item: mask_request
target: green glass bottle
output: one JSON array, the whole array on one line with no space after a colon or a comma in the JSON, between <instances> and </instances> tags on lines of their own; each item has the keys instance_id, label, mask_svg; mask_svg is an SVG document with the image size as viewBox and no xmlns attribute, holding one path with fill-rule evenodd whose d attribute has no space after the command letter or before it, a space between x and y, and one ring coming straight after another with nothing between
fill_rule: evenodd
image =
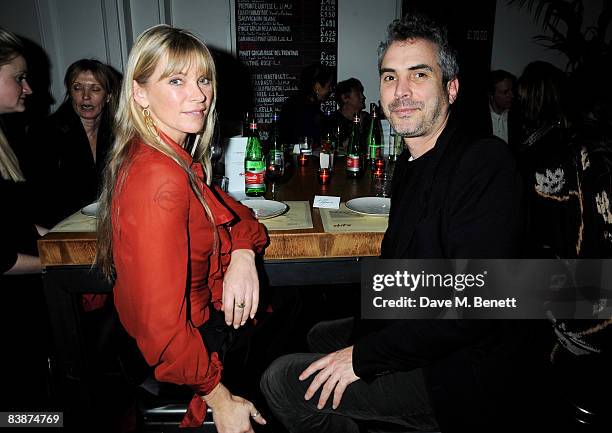
<instances>
[{"instance_id":1,"label":"green glass bottle","mask_svg":"<svg viewBox=\"0 0 612 433\"><path fill-rule=\"evenodd\" d=\"M248 135L248 139L245 152L245 195L252 197L263 196L266 191L265 179L266 165L265 157L259 136L255 120L252 120L249 125Z\"/></svg>"},{"instance_id":2,"label":"green glass bottle","mask_svg":"<svg viewBox=\"0 0 612 433\"><path fill-rule=\"evenodd\" d=\"M358 178L363 174L363 170L361 157L360 134L360 117L358 112L353 115L353 120L351 132L346 158L346 173L348 178Z\"/></svg>"},{"instance_id":3,"label":"green glass bottle","mask_svg":"<svg viewBox=\"0 0 612 433\"><path fill-rule=\"evenodd\" d=\"M376 159L382 158L382 150L383 146L382 133L382 128L378 113L377 107L375 103L370 103L370 110L371 120L366 142L368 151L368 156L367 156L371 170L372 168L373 170Z\"/></svg>"},{"instance_id":4,"label":"green glass bottle","mask_svg":"<svg viewBox=\"0 0 612 433\"><path fill-rule=\"evenodd\" d=\"M401 154L404 149L404 141L401 135L400 135L396 132L394 136L393 137L393 150L394 156L393 161L397 161L397 159Z\"/></svg>"}]
</instances>

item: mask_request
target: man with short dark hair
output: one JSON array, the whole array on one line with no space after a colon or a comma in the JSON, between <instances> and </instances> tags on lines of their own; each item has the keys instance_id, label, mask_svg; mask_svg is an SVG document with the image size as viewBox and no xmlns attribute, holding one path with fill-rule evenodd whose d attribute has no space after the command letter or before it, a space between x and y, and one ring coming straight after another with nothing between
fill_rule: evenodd
<instances>
[{"instance_id":1,"label":"man with short dark hair","mask_svg":"<svg viewBox=\"0 0 612 433\"><path fill-rule=\"evenodd\" d=\"M508 122L509 112L514 99L513 88L516 81L516 77L507 71L501 70L490 71L488 83L488 92L489 108L491 120L491 128L492 134L509 143L509 135Z\"/></svg>"},{"instance_id":2,"label":"man with short dark hair","mask_svg":"<svg viewBox=\"0 0 612 433\"><path fill-rule=\"evenodd\" d=\"M261 381L262 389L274 414L292 432L358 432L360 422L385 422L406 430L479 431L504 431L524 419L528 397L515 398L525 378L522 351L523 330L504 320L396 320L376 331L354 336L355 344L321 350L329 354L298 354L282 357L270 366ZM388 39L380 47L379 58L381 107L395 131L403 137L405 148L396 165L393 181L391 211L381 250L381 258L404 259L442 258L455 259L482 258L509 258L518 256L521 228L519 176L506 144L496 138L475 138L464 133L451 114L450 106L456 100L459 88L457 59L446 38L446 31L425 16L410 15L389 25Z\"/></svg>"}]
</instances>

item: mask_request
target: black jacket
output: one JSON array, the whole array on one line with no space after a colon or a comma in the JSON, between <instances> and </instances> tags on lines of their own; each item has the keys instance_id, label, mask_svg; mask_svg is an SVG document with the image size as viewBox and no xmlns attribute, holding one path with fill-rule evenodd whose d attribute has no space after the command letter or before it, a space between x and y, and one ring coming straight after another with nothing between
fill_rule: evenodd
<instances>
[{"instance_id":1,"label":"black jacket","mask_svg":"<svg viewBox=\"0 0 612 433\"><path fill-rule=\"evenodd\" d=\"M382 244L382 258L515 258L520 251L522 225L520 177L514 160L504 142L494 137L475 139L461 132L456 123L450 120L433 149L415 161L409 162L407 150L401 155L394 175L391 211L388 228ZM354 344L353 361L355 373L365 380L390 371L404 371L422 367L438 421L443 431L502 431L529 418L525 382L529 384L534 380L530 371L536 362L543 362L543 355L527 352L526 347L540 348L539 334L532 332L533 322L493 320L441 320L405 320L393 322L381 330L366 335ZM409 173L416 161L420 166L417 173Z\"/></svg>"}]
</instances>

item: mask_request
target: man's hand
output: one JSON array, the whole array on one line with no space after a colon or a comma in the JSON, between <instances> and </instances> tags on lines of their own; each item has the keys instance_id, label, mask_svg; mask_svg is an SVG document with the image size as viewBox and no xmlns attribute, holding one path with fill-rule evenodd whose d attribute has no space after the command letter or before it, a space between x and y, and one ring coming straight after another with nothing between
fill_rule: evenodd
<instances>
[{"instance_id":1,"label":"man's hand","mask_svg":"<svg viewBox=\"0 0 612 433\"><path fill-rule=\"evenodd\" d=\"M303 381L310 377L315 372L319 371L313 380L306 392L304 398L308 401L316 392L323 385L318 404L318 409L322 409L325 405L332 391L334 394L331 408L335 409L339 406L343 394L347 386L360 378L354 374L352 362L353 345L343 349L327 355L311 364L300 374L299 379Z\"/></svg>"}]
</instances>

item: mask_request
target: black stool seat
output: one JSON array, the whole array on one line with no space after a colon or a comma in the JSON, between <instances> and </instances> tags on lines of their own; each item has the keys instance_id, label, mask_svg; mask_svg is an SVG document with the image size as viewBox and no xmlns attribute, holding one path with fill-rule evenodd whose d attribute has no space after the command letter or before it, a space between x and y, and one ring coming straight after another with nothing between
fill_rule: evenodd
<instances>
[{"instance_id":1,"label":"black stool seat","mask_svg":"<svg viewBox=\"0 0 612 433\"><path fill-rule=\"evenodd\" d=\"M172 432L181 433L191 432L206 433L216 433L217 431L213 421L211 408L208 408L206 416L203 425L197 428L179 429L179 425L187 410L187 407L193 395L193 391L187 387L158 382L151 378L146 381L154 384L155 394L141 386L137 386L136 400L144 425L144 431L148 433L168 433Z\"/></svg>"},{"instance_id":2,"label":"black stool seat","mask_svg":"<svg viewBox=\"0 0 612 433\"><path fill-rule=\"evenodd\" d=\"M179 429L179 424L183 417L187 409L187 404L168 404L162 406L145 409L142 411L146 432L164 433L175 432L183 432L187 431L192 432L210 433L217 432L212 417L212 412L209 407L203 426L197 428L183 429Z\"/></svg>"}]
</instances>

